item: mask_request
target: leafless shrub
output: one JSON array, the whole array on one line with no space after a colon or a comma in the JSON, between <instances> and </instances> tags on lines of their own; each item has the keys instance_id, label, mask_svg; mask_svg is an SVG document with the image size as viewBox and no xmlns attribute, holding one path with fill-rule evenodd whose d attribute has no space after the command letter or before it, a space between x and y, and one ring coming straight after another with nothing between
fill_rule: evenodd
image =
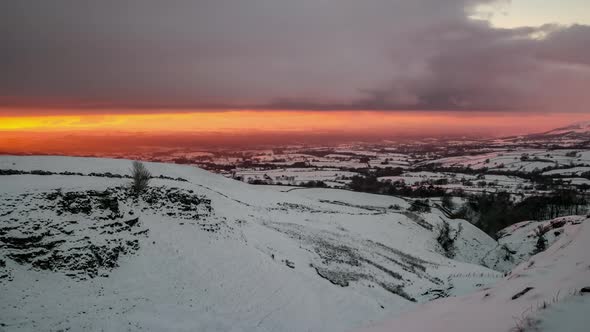
<instances>
[{"instance_id":1,"label":"leafless shrub","mask_svg":"<svg viewBox=\"0 0 590 332\"><path fill-rule=\"evenodd\" d=\"M512 318L515 320L515 326L509 332L525 332L538 331L538 327L540 322L539 320L532 317L531 316L532 307L523 312L520 317L516 316Z\"/></svg>"},{"instance_id":2,"label":"leafless shrub","mask_svg":"<svg viewBox=\"0 0 590 332\"><path fill-rule=\"evenodd\" d=\"M412 212L421 213L427 213L431 211L431 208L428 200L426 199L424 200L414 200L411 204L408 210Z\"/></svg>"},{"instance_id":3,"label":"leafless shrub","mask_svg":"<svg viewBox=\"0 0 590 332\"><path fill-rule=\"evenodd\" d=\"M539 321L536 319L527 316L520 319L516 319L516 325L509 331L512 332L525 332L538 331L538 327Z\"/></svg>"},{"instance_id":4,"label":"leafless shrub","mask_svg":"<svg viewBox=\"0 0 590 332\"><path fill-rule=\"evenodd\" d=\"M535 236L537 237L537 241L535 245L535 249L533 250L532 254L536 254L545 250L546 250L547 246L547 241L545 237L545 235L549 230L549 228L545 228L543 225L539 225L535 231Z\"/></svg>"},{"instance_id":5,"label":"leafless shrub","mask_svg":"<svg viewBox=\"0 0 590 332\"><path fill-rule=\"evenodd\" d=\"M144 165L144 164L138 161L133 161L131 170L132 180L131 188L134 194L138 195L142 192L148 188L149 182L151 178L151 174L148 169Z\"/></svg>"},{"instance_id":6,"label":"leafless shrub","mask_svg":"<svg viewBox=\"0 0 590 332\"><path fill-rule=\"evenodd\" d=\"M437 242L439 243L447 257L451 258L455 257L456 251L455 241L458 237L462 231L462 226L460 223L457 229L453 231L450 225L447 221L443 220L442 219L442 223L437 225L436 230L437 237L436 238Z\"/></svg>"}]
</instances>

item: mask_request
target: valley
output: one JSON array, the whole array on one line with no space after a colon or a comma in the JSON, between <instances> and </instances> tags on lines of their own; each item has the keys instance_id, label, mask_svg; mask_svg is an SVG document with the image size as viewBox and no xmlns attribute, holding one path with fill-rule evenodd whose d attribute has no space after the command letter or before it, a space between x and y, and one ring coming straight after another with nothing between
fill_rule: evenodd
<instances>
[{"instance_id":1,"label":"valley","mask_svg":"<svg viewBox=\"0 0 590 332\"><path fill-rule=\"evenodd\" d=\"M0 156L1 177L0 248L0 283L2 328L9 330L30 330L44 328L51 330L118 330L130 328L134 330L211 330L292 331L309 330L334 331L362 329L409 310L422 310L420 305L438 299L459 297L500 287L515 266L526 264L534 250L536 221L506 229L500 239L496 240L465 220L451 218L434 204L427 212L411 209L414 199L349 191L340 189L250 185L189 166L155 163L145 163L153 177L148 191L136 198L127 188L130 162L125 160L61 157L32 157ZM559 242L569 246L574 229L586 229L586 216L548 223L548 246ZM562 268L576 275L575 281L550 289L564 292L581 287L590 270L569 267ZM452 248L446 248L436 239L445 223L454 239ZM523 310L528 301L517 305Z\"/></svg>"}]
</instances>

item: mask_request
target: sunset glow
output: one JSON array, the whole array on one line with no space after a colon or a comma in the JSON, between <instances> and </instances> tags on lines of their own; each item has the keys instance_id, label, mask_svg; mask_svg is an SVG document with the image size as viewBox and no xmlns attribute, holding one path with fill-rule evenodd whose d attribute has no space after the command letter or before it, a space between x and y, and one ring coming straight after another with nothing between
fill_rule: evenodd
<instances>
[{"instance_id":1,"label":"sunset glow","mask_svg":"<svg viewBox=\"0 0 590 332\"><path fill-rule=\"evenodd\" d=\"M28 6L10 2L0 4L3 26L7 32L2 52L6 61L0 61L0 149L4 152L69 153L75 147L77 154L84 154L92 139L93 151L127 145L132 148L131 137L149 138L156 146L166 138L175 137L166 145L228 142L267 144L281 142L333 141L394 140L399 138L447 136L494 137L541 132L590 119L588 112L590 75L588 60L590 28L584 0L570 0L557 4L548 0L490 1L385 1L341 2L329 0L310 6L304 2L276 1L273 6L263 6L264 2L247 0L209 3L180 1L162 11L161 5L140 3L124 8L103 3L47 2ZM105 139L117 137L115 146Z\"/></svg>"},{"instance_id":2,"label":"sunset glow","mask_svg":"<svg viewBox=\"0 0 590 332\"><path fill-rule=\"evenodd\" d=\"M0 152L13 153L74 154L120 152L130 151L142 146L205 146L308 142L319 144L330 142L342 142L367 139L375 140L411 137L460 136L500 136L539 132L582 120L590 120L590 116L564 113L559 114L479 112L421 112L414 111L386 112L362 111L212 111L183 113L179 112L139 114L130 112L114 112L110 114L73 114L61 110L54 113L64 115L10 116L0 117Z\"/></svg>"},{"instance_id":3,"label":"sunset glow","mask_svg":"<svg viewBox=\"0 0 590 332\"><path fill-rule=\"evenodd\" d=\"M209 112L138 114L92 114L37 116L10 116L0 117L0 131L67 132L95 131L144 132L167 133L171 132L212 133L277 132L378 132L393 135L397 133L407 135L419 130L422 135L457 134L472 134L477 130L491 130L503 135L529 133L536 130L550 129L583 118L578 114L554 114L500 113L494 112L482 113L472 112L468 114L459 112L391 112L353 111L333 111L329 112L309 111L209 111Z\"/></svg>"}]
</instances>

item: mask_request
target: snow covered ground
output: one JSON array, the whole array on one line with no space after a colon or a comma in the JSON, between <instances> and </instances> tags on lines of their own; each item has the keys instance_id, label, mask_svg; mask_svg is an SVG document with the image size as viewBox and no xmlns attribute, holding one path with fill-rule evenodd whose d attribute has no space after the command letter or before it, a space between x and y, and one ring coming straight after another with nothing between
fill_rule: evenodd
<instances>
[{"instance_id":1,"label":"snow covered ground","mask_svg":"<svg viewBox=\"0 0 590 332\"><path fill-rule=\"evenodd\" d=\"M439 164L446 167L470 167L474 169L488 168L489 169L500 169L504 171L510 171L531 172L537 170L542 170L543 168L562 167L590 164L590 152L586 151L572 150L525 149L519 149L517 150L495 151L493 152L475 155L468 155L442 158L426 162L423 164Z\"/></svg>"},{"instance_id":2,"label":"snow covered ground","mask_svg":"<svg viewBox=\"0 0 590 332\"><path fill-rule=\"evenodd\" d=\"M331 187L343 187L346 183L350 182L349 178L358 174L351 172L342 170L335 168L323 168L319 169L311 168L278 168L280 169L265 170L239 169L235 171L235 177L241 177L244 182L250 182L254 180L265 181L269 183L279 183L285 185L296 185L310 181L321 181L326 182Z\"/></svg>"},{"instance_id":3,"label":"snow covered ground","mask_svg":"<svg viewBox=\"0 0 590 332\"><path fill-rule=\"evenodd\" d=\"M587 331L590 323L588 312L590 295L580 291L590 285L590 225L587 217L568 218L563 226L557 228L564 232L548 249L527 259L511 271L507 276L493 285L467 295L433 301L407 311L388 321L379 323L362 331L450 331ZM525 229L528 225L519 225Z\"/></svg>"},{"instance_id":4,"label":"snow covered ground","mask_svg":"<svg viewBox=\"0 0 590 332\"><path fill-rule=\"evenodd\" d=\"M250 185L193 167L156 163L144 163L154 176L148 191L138 198L128 191L130 160L58 157L24 157L0 156L0 212L0 330L15 331L101 330L258 331L343 331L377 325L393 330L387 320L401 312L408 312L392 323L407 327L406 331L426 331L419 326L457 326L457 310L466 310L465 325L480 318L483 325L500 318L507 320L506 331L514 321L506 314L520 315L526 307L553 296L560 289L563 295L588 281L588 247L590 230L583 218L575 218L561 226L562 234L551 238L552 249L532 257L533 265L525 261L505 279L501 268L487 269L501 258L501 245L465 220L451 220L434 207L430 213L409 212L410 202L404 198L358 193L344 190L292 188ZM448 258L436 240L436 227L447 221L455 233L460 228L455 259ZM505 299L529 285L536 287L517 301ZM527 236L525 226L505 237L515 242ZM504 306L496 318L489 314L492 306ZM547 324L562 319L556 306L555 317L547 320ZM453 304L440 310L440 302ZM452 297L427 303L435 298Z\"/></svg>"}]
</instances>

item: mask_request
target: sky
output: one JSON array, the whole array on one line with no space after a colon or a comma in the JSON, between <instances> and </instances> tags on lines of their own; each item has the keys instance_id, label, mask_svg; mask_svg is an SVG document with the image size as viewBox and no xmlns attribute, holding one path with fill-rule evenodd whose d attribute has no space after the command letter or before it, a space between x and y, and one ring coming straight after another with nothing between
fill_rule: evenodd
<instances>
[{"instance_id":1,"label":"sky","mask_svg":"<svg viewBox=\"0 0 590 332\"><path fill-rule=\"evenodd\" d=\"M429 133L471 131L475 128L498 134L538 131L588 118L590 75L590 11L584 0L169 0L39 1L35 0L0 1L0 132L95 130L189 131L324 130L425 130ZM444 123L447 130L434 130ZM532 124L531 116L540 119Z\"/></svg>"},{"instance_id":2,"label":"sky","mask_svg":"<svg viewBox=\"0 0 590 332\"><path fill-rule=\"evenodd\" d=\"M587 0L569 0L565 1L547 0L514 0L482 5L479 7L480 11L494 14L491 16L479 16L483 19L489 19L494 27L514 28L524 26L540 26L549 23L553 23L565 25L580 24L586 24L590 23L590 13Z\"/></svg>"}]
</instances>

